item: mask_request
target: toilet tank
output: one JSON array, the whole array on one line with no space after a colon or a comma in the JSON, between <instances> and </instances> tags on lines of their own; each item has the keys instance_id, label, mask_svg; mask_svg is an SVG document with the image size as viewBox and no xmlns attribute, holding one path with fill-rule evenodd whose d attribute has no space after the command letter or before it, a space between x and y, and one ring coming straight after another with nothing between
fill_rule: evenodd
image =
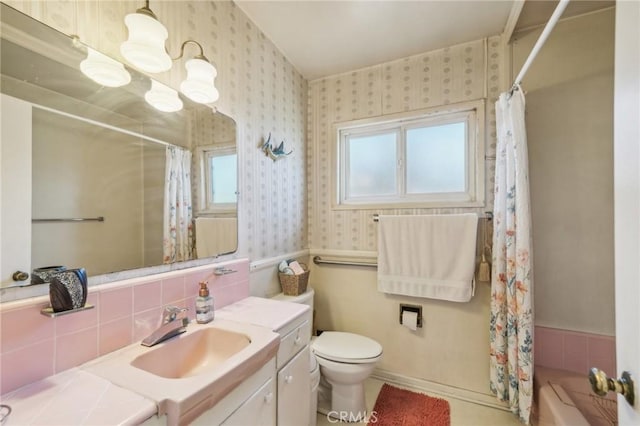
<instances>
[{"instance_id":1,"label":"toilet tank","mask_svg":"<svg viewBox=\"0 0 640 426\"><path fill-rule=\"evenodd\" d=\"M314 300L314 296L315 292L311 287L307 287L307 290L303 293L299 295L295 296L284 295L284 293L279 293L271 298L275 300L288 302L308 305L310 307L312 314L312 320L311 335L314 336L316 335L315 319ZM315 362L315 356L314 359Z\"/></svg>"},{"instance_id":2,"label":"toilet tank","mask_svg":"<svg viewBox=\"0 0 640 426\"><path fill-rule=\"evenodd\" d=\"M300 295L294 296L284 295L284 293L279 293L271 299L282 301L309 305L313 312L314 295L314 291L312 288L308 287L306 291Z\"/></svg>"}]
</instances>

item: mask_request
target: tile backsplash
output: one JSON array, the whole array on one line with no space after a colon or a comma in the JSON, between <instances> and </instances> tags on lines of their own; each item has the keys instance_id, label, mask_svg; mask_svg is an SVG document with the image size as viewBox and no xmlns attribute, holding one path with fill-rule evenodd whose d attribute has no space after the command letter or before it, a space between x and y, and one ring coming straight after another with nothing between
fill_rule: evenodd
<instances>
[{"instance_id":1,"label":"tile backsplash","mask_svg":"<svg viewBox=\"0 0 640 426\"><path fill-rule=\"evenodd\" d=\"M247 258L134 279L120 281L89 289L88 303L94 305L94 309L52 318L41 315L40 310L50 304L47 296L0 304L0 394L4 394L27 384L76 366L140 340L152 332L160 324L163 306L170 305L189 308L188 315L193 320L195 315L194 306L199 287L199 281L207 280L217 309L249 296L249 263ZM227 275L213 275L214 269L222 266L237 271Z\"/></svg>"},{"instance_id":2,"label":"tile backsplash","mask_svg":"<svg viewBox=\"0 0 640 426\"><path fill-rule=\"evenodd\" d=\"M604 371L609 376L616 377L616 348L615 337L546 327L535 326L534 355L536 365L575 372L587 376L589 368L596 367Z\"/></svg>"}]
</instances>

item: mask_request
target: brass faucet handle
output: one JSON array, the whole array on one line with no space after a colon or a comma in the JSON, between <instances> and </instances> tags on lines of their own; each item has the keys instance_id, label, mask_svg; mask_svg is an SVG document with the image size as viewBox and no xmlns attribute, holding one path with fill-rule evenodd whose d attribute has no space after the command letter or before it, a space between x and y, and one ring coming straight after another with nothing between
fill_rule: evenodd
<instances>
[{"instance_id":1,"label":"brass faucet handle","mask_svg":"<svg viewBox=\"0 0 640 426\"><path fill-rule=\"evenodd\" d=\"M616 380L611 378L608 378L605 372L596 368L591 368L589 372L589 379L593 392L600 396L605 396L610 391L617 392L624 396L628 403L633 406L635 401L634 383L630 374L626 371L623 372L621 378Z\"/></svg>"}]
</instances>

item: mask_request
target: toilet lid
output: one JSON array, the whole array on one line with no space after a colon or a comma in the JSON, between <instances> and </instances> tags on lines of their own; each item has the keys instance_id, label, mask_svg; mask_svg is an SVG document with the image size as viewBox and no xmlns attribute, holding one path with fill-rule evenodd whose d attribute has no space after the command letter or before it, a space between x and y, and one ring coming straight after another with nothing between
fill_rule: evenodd
<instances>
[{"instance_id":1,"label":"toilet lid","mask_svg":"<svg viewBox=\"0 0 640 426\"><path fill-rule=\"evenodd\" d=\"M312 348L314 353L326 359L341 362L351 363L363 360L375 358L381 355L382 351L382 346L377 342L367 337L351 333L329 331L331 332L324 332L313 341Z\"/></svg>"}]
</instances>

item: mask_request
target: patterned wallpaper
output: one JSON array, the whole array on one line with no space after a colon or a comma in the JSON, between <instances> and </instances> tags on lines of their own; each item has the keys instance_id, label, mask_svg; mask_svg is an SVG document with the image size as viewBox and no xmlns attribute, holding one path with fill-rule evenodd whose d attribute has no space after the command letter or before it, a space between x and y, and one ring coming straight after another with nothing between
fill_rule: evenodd
<instances>
[{"instance_id":1,"label":"patterned wallpaper","mask_svg":"<svg viewBox=\"0 0 640 426\"><path fill-rule=\"evenodd\" d=\"M166 47L175 57L182 41L192 38L203 44L205 54L214 64L218 71L216 83L221 95L215 106L236 121L238 132L239 177L239 249L233 257L246 257L256 260L304 249L307 245L305 126L307 101L307 82L253 23L230 1L165 1L151 0L150 7L170 32ZM8 0L7 4L67 34L77 34L83 42L121 60L119 46L128 36L123 20L125 15L144 5L143 1L120 0L116 1L36 1ZM270 131L277 142L284 141L287 149L293 149L293 153L285 159L274 163L258 149ZM176 89L186 74L182 63L174 63L172 70L152 76Z\"/></svg>"},{"instance_id":2,"label":"patterned wallpaper","mask_svg":"<svg viewBox=\"0 0 640 426\"><path fill-rule=\"evenodd\" d=\"M375 210L331 210L331 147L336 141L331 129L334 123L379 116L472 100L487 98L486 123L486 207L472 210L481 213L488 209L492 211L495 156L495 102L499 93L501 52L500 47L500 38L496 36L421 54L351 72L309 82L308 134L309 144L308 154L309 204L310 247L314 249L326 249L364 251L377 251L377 229L372 219L373 214L383 212ZM385 209L384 214L397 214L452 213L462 211L458 209Z\"/></svg>"},{"instance_id":3,"label":"patterned wallpaper","mask_svg":"<svg viewBox=\"0 0 640 426\"><path fill-rule=\"evenodd\" d=\"M245 256L257 260L306 248L375 251L377 235L371 216L378 211L331 211L329 149L332 143L331 126L336 122L378 116L487 97L486 124L486 207L491 210L495 145L495 99L499 93L501 52L499 37L492 37L421 54L318 80L308 83L234 3L205 1L151 1L150 6L169 31L168 50L175 53L182 41L193 37L203 45L206 55L218 68L217 85L222 95L215 107L235 120L238 128L239 184L239 249L235 256ZM141 2L128 0L89 2L79 0L39 2L8 0L8 4L67 34L78 34L83 41L119 59L119 45L128 35L122 17L141 6ZM294 153L282 161L272 162L258 148L270 131L277 142L283 141ZM171 71L153 77L177 89L185 73L181 65L175 64ZM386 210L391 213L425 213L425 209ZM450 208L441 212L456 212Z\"/></svg>"}]
</instances>

